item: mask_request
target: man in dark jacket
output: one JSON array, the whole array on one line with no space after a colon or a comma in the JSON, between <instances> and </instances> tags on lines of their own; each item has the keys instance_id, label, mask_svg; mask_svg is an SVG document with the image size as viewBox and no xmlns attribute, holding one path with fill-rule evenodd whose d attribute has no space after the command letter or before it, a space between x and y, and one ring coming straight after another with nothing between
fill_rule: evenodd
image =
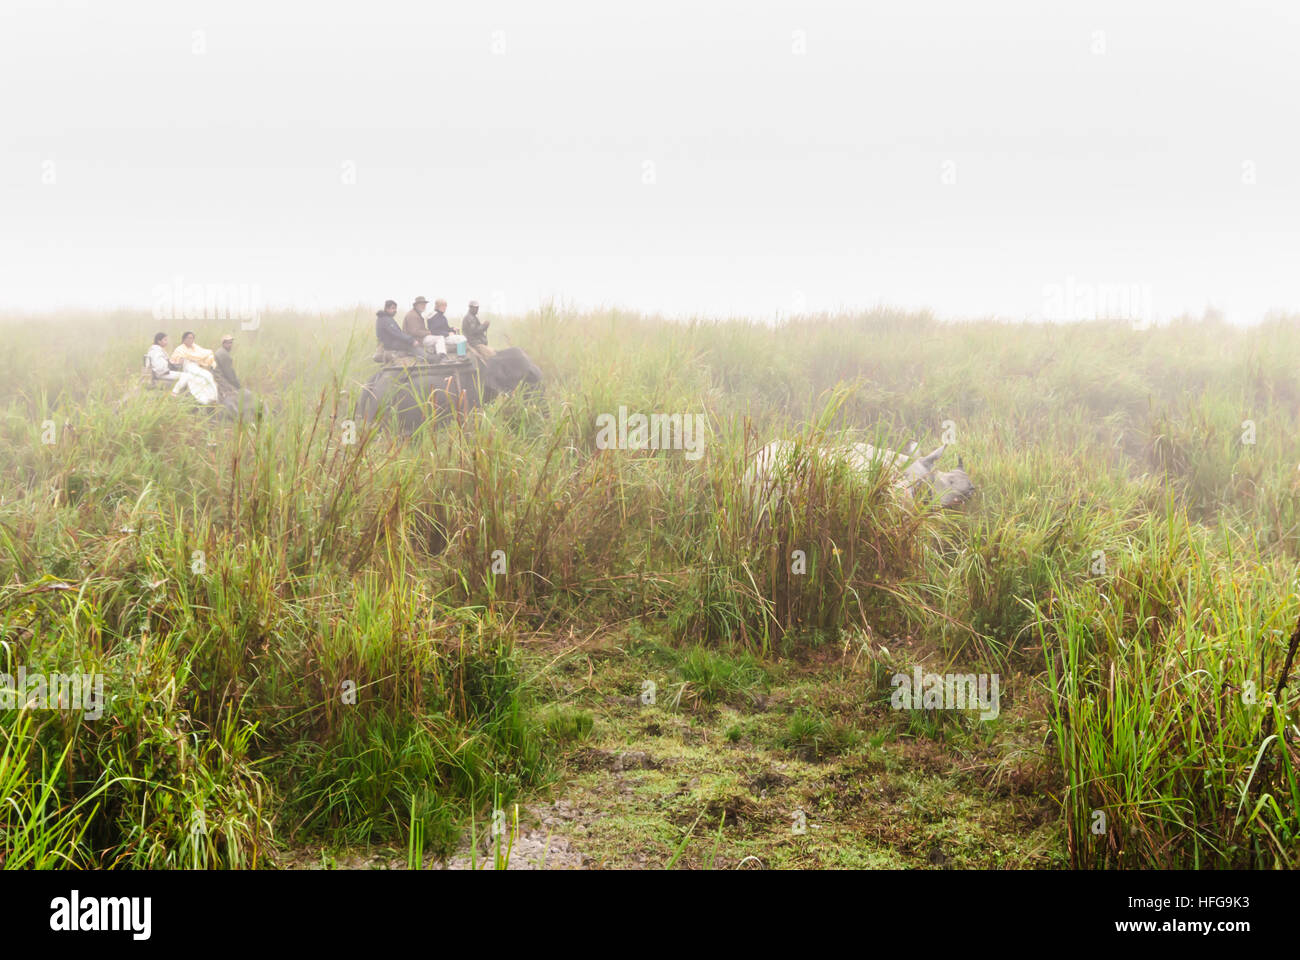
<instances>
[{"instance_id":1,"label":"man in dark jacket","mask_svg":"<svg viewBox=\"0 0 1300 960\"><path fill-rule=\"evenodd\" d=\"M478 316L479 305L476 300L471 300L469 304L469 310L462 323L462 331L470 346L487 346L486 332L491 322L480 320Z\"/></svg>"},{"instance_id":2,"label":"man in dark jacket","mask_svg":"<svg viewBox=\"0 0 1300 960\"><path fill-rule=\"evenodd\" d=\"M230 389L239 390L242 386L235 372L232 354L234 339L232 334L227 334L222 337L221 346L215 351L216 367L216 377L220 393L224 396Z\"/></svg>"},{"instance_id":3,"label":"man in dark jacket","mask_svg":"<svg viewBox=\"0 0 1300 960\"><path fill-rule=\"evenodd\" d=\"M382 349L403 353L415 353L419 343L414 337L406 334L396 320L397 304L395 300L387 300L383 309L376 314L376 335Z\"/></svg>"},{"instance_id":4,"label":"man in dark jacket","mask_svg":"<svg viewBox=\"0 0 1300 960\"><path fill-rule=\"evenodd\" d=\"M435 303L435 313L429 318L428 325L429 332L436 336L449 336L453 331L445 315L447 304L445 300L439 298Z\"/></svg>"}]
</instances>

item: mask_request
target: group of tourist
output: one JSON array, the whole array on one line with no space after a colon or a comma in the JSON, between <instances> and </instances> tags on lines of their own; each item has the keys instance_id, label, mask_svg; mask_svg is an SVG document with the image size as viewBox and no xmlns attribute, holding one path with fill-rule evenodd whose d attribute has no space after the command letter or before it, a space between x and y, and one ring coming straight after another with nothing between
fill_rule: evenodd
<instances>
[{"instance_id":1,"label":"group of tourist","mask_svg":"<svg viewBox=\"0 0 1300 960\"><path fill-rule=\"evenodd\" d=\"M166 332L157 332L146 355L146 363L154 381L173 382L173 395L188 391L198 403L207 405L236 394L242 387L235 370L233 360L234 338L232 334L223 335L220 346L216 351L196 345L194 331L185 331L182 336L182 343L168 354L169 338Z\"/></svg>"},{"instance_id":2,"label":"group of tourist","mask_svg":"<svg viewBox=\"0 0 1300 960\"><path fill-rule=\"evenodd\" d=\"M486 333L491 321L479 319L479 303L475 300L471 300L459 331L451 326L445 314L447 303L442 298L434 302L434 312L426 318L424 311L429 302L424 296L416 298L399 326L396 317L398 303L387 299L383 309L376 314L376 333L381 353L422 357L427 357L430 350L442 355L449 339L462 335L470 349L481 356L490 356L492 352L488 346Z\"/></svg>"},{"instance_id":3,"label":"group of tourist","mask_svg":"<svg viewBox=\"0 0 1300 960\"><path fill-rule=\"evenodd\" d=\"M487 345L487 332L491 322L478 317L479 303L471 299L459 330L451 326L445 314L447 303L441 299L434 302L434 312L426 318L424 311L430 301L422 296L416 298L401 324L396 321L397 302L389 299L376 315L376 333L382 355L413 356L426 360L447 352L445 344L461 339L480 357L492 356L493 351ZM190 393L198 403L205 405L225 401L242 389L233 361L234 338L233 334L224 334L216 351L196 345L194 331L185 331L180 345L169 352L170 341L167 332L156 333L145 359L152 381L173 382L173 394Z\"/></svg>"}]
</instances>

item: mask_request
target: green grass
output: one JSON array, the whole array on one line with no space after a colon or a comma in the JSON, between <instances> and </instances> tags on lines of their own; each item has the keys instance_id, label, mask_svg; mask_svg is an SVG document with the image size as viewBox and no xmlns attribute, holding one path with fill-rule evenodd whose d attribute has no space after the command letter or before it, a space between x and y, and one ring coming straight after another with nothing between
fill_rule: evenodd
<instances>
[{"instance_id":1,"label":"green grass","mask_svg":"<svg viewBox=\"0 0 1300 960\"><path fill-rule=\"evenodd\" d=\"M794 751L808 759L818 759L828 755L840 753L856 745L860 739L857 731L847 723L829 718L817 711L799 708L792 713L777 740L780 746Z\"/></svg>"},{"instance_id":2,"label":"green grass","mask_svg":"<svg viewBox=\"0 0 1300 960\"><path fill-rule=\"evenodd\" d=\"M686 692L692 702L708 704L752 697L767 686L767 676L761 662L752 653L742 652L735 657L701 646L694 646L683 651L677 667L678 674L687 685Z\"/></svg>"},{"instance_id":3,"label":"green grass","mask_svg":"<svg viewBox=\"0 0 1300 960\"><path fill-rule=\"evenodd\" d=\"M457 425L404 440L361 428L351 445L345 423L368 367L369 315L271 315L236 348L241 377L272 401L252 422L224 425L169 394L135 389L139 359L157 324L142 313L71 318L86 335L53 354L30 317L2 318L8 346L0 362L0 668L103 674L109 703L101 720L41 710L0 711L0 853L6 865L264 867L295 846L397 844L413 863L452 850L475 824L554 783L572 746L596 737L608 706L548 696L557 651L604 632L626 638L623 699L655 680L661 709L761 712L784 663L844 654L861 665L825 674L826 686L853 685L857 698L831 704L812 692L772 722L729 716L715 749L764 743L824 763L903 738L952 756L996 782L1028 757L1042 767L1064 827L1059 858L1080 867L1273 867L1299 862L1296 687L1285 669L1300 602L1294 574L1300 555L1299 329L1285 320L1242 331L1208 319L1137 332L1117 323L1008 327L990 321L951 326L887 311L811 319L785 332L739 321L672 323L616 312L578 315L549 308L493 327L532 355L548 378L542 400L500 403ZM764 508L744 491L751 455L774 438L810 447L842 438L932 447L948 432L980 492L964 512L947 515L897 499L884 476L855 477L814 457L797 458L780 482L799 494ZM918 662L928 671L999 672L1012 721L984 725L945 715L896 716L880 703L893 669ZM619 410L705 415L710 433L700 460L672 450L598 450L595 417ZM706 809L693 838L717 848L718 810ZM669 852L700 812L671 826ZM875 849L842 862L879 864Z\"/></svg>"}]
</instances>

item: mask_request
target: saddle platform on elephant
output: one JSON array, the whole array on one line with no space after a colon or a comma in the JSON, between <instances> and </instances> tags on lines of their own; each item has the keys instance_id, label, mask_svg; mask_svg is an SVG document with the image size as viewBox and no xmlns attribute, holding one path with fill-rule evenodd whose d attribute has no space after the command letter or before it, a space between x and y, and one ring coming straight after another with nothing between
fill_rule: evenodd
<instances>
[{"instance_id":1,"label":"saddle platform on elephant","mask_svg":"<svg viewBox=\"0 0 1300 960\"><path fill-rule=\"evenodd\" d=\"M383 369L417 368L422 369L456 369L472 366L473 355L440 354L429 354L425 356L403 351L388 350L381 347L372 356L373 361L381 365Z\"/></svg>"},{"instance_id":2,"label":"saddle platform on elephant","mask_svg":"<svg viewBox=\"0 0 1300 960\"><path fill-rule=\"evenodd\" d=\"M432 361L410 356L400 356L384 361L380 371L395 371L420 372L427 371L452 373L474 369L473 359L469 357L458 357L442 360Z\"/></svg>"}]
</instances>

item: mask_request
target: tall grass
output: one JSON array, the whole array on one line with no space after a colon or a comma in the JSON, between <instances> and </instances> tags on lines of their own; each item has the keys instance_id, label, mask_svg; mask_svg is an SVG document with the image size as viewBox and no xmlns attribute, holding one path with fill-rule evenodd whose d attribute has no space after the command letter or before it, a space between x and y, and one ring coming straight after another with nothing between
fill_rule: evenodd
<instances>
[{"instance_id":1,"label":"tall grass","mask_svg":"<svg viewBox=\"0 0 1300 960\"><path fill-rule=\"evenodd\" d=\"M54 356L31 318L13 318L0 369L0 635L10 665L103 673L110 702L102 719L0 712L1 855L9 866L262 866L296 842L407 843L410 857L452 849L463 829L546 779L551 769L547 713L532 698L520 638L636 619L690 646L740 648L757 658L850 628L910 642L938 660L1024 674L1048 690L1050 744L1077 866L1294 865L1296 858L1295 702L1283 675L1289 626L1300 611L1292 576L1300 551L1300 446L1292 429L1300 399L1296 326L1282 320L1239 331L1209 319L1138 332L1114 323L1013 327L987 322L952 326L887 311L810 319L778 329L740 322L671 323L621 313L573 314L547 307L496 332L526 349L547 374L546 396L527 405L511 398L458 423L403 439L348 423L367 366L368 311L326 317L269 316L236 347L241 377L271 401L258 417L226 425L166 393L137 390L134 376L156 324L143 314L77 318L87 335ZM951 433L981 494L958 516L897 499L885 475L855 476L813 451L847 439L928 447ZM595 417L619 410L704 415L710 432L700 460L676 450L599 450ZM754 453L775 438L802 450L773 482L786 494L755 493L746 478ZM696 652L686 681L724 697L729 681ZM801 717L791 743L823 743L815 718Z\"/></svg>"}]
</instances>

